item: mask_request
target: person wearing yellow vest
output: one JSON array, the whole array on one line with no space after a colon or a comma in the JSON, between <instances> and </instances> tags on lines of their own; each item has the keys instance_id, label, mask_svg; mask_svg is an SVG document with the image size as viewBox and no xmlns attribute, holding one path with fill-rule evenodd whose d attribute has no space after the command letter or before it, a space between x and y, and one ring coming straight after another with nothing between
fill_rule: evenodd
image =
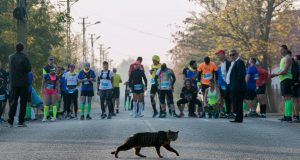
<instances>
[{"instance_id":1,"label":"person wearing yellow vest","mask_svg":"<svg viewBox=\"0 0 300 160\"><path fill-rule=\"evenodd\" d=\"M155 97L157 92L159 94L157 85L155 83L155 77L157 70L161 68L160 59L161 58L157 55L155 55L152 57L153 65L152 63L150 72L151 76L151 80L150 85L151 83L150 96L151 102L153 110L153 116L151 117L155 118L158 114L158 112L156 108L156 104Z\"/></svg>"},{"instance_id":2,"label":"person wearing yellow vest","mask_svg":"<svg viewBox=\"0 0 300 160\"><path fill-rule=\"evenodd\" d=\"M204 95L204 105L207 110L209 118L213 118L212 117L214 114L214 118L219 118L219 114L221 105L220 104L221 100L220 91L218 87L216 87L214 79L211 79L209 83L209 88L206 89Z\"/></svg>"},{"instance_id":3,"label":"person wearing yellow vest","mask_svg":"<svg viewBox=\"0 0 300 160\"><path fill-rule=\"evenodd\" d=\"M292 79L292 74L291 69L292 59L291 55L288 54L288 48L286 45L282 45L280 48L280 53L282 57L280 63L280 67L279 65L280 70L279 73L275 73L270 75L271 79L272 78L279 76L280 82L281 93L283 97L284 107L284 116L281 120L283 121L292 122L293 105L291 97L292 95L292 84L293 86Z\"/></svg>"},{"instance_id":4,"label":"person wearing yellow vest","mask_svg":"<svg viewBox=\"0 0 300 160\"><path fill-rule=\"evenodd\" d=\"M114 103L116 107L116 113L119 113L119 104L120 92L120 88L119 84L123 82L122 81L120 74L117 73L117 69L115 68L113 68L113 74L114 72L113 81L113 86L114 90L113 93Z\"/></svg>"}]
</instances>

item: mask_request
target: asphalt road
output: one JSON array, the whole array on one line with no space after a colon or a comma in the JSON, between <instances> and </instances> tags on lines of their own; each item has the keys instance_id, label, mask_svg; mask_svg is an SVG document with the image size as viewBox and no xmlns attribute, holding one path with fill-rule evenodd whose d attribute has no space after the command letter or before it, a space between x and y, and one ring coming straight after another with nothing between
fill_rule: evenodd
<instances>
[{"instance_id":1,"label":"asphalt road","mask_svg":"<svg viewBox=\"0 0 300 160\"><path fill-rule=\"evenodd\" d=\"M267 159L274 160L291 159L300 160L300 124L279 122L276 117L269 117L266 119L252 118L248 118L241 124L235 124L229 123L227 119L207 119L189 118L175 119L177 118L155 119L151 118L151 108L147 105L145 113L145 117L136 119L129 116L128 112L123 112L109 120L101 120L98 110L91 115L93 119L89 121L71 120L67 120L43 123L39 121L27 123L28 128L7 128L2 125L0 127L0 160L99 160L114 159L110 152L123 142L125 138L134 133L139 132L166 130L170 130L179 131L179 139L171 144L180 154L179 158L173 153L167 152L163 147L161 150L164 159L202 160L241 159ZM141 153L147 156L147 159L158 159L154 148L143 148ZM133 151L120 152L119 159L142 159L134 155Z\"/></svg>"}]
</instances>

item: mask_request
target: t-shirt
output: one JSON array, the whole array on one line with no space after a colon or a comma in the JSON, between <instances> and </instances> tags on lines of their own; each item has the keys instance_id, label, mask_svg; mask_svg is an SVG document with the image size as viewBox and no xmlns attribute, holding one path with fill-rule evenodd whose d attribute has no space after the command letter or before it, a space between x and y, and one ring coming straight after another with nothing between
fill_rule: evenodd
<instances>
[{"instance_id":1,"label":"t-shirt","mask_svg":"<svg viewBox=\"0 0 300 160\"><path fill-rule=\"evenodd\" d=\"M7 92L8 78L8 74L5 70L1 69L0 70L0 94L3 94Z\"/></svg>"},{"instance_id":2,"label":"t-shirt","mask_svg":"<svg viewBox=\"0 0 300 160\"><path fill-rule=\"evenodd\" d=\"M246 75L249 75L250 77L247 83L247 89L250 89L255 90L256 88L256 81L259 77L258 72L255 66L253 65L252 65L248 67L246 73Z\"/></svg>"},{"instance_id":3,"label":"t-shirt","mask_svg":"<svg viewBox=\"0 0 300 160\"><path fill-rule=\"evenodd\" d=\"M207 85L209 85L210 80L213 78L214 71L215 73L217 70L217 68L214 62L210 62L207 66L205 63L201 63L198 68L198 72L201 72L202 73L201 78L201 83Z\"/></svg>"},{"instance_id":4,"label":"t-shirt","mask_svg":"<svg viewBox=\"0 0 300 160\"><path fill-rule=\"evenodd\" d=\"M113 87L118 88L119 88L119 85L122 80L120 74L116 74L118 73L114 74L113 79Z\"/></svg>"},{"instance_id":5,"label":"t-shirt","mask_svg":"<svg viewBox=\"0 0 300 160\"><path fill-rule=\"evenodd\" d=\"M173 79L172 78L174 77L172 77L174 73L169 69L167 69L164 73L160 68L156 73L156 75L158 78L159 79L158 84L158 88L161 90L170 90L173 84L172 83Z\"/></svg>"},{"instance_id":6,"label":"t-shirt","mask_svg":"<svg viewBox=\"0 0 300 160\"><path fill-rule=\"evenodd\" d=\"M81 80L85 79L86 78L93 78L95 79L96 77L95 72L92 70L88 70L90 71L86 72L83 70L81 70L78 75L78 79ZM93 82L91 81L83 81L81 85L81 91L93 91Z\"/></svg>"},{"instance_id":7,"label":"t-shirt","mask_svg":"<svg viewBox=\"0 0 300 160\"><path fill-rule=\"evenodd\" d=\"M78 74L74 72L72 74L69 70L69 72L65 73L65 78L68 92L70 90L77 89L78 75Z\"/></svg>"},{"instance_id":8,"label":"t-shirt","mask_svg":"<svg viewBox=\"0 0 300 160\"><path fill-rule=\"evenodd\" d=\"M197 74L197 70L195 70L190 67L187 67L183 69L182 74L185 75L186 78L192 79L193 83L193 86L197 88L197 80L193 79Z\"/></svg>"},{"instance_id":9,"label":"t-shirt","mask_svg":"<svg viewBox=\"0 0 300 160\"><path fill-rule=\"evenodd\" d=\"M258 66L256 67L259 75L259 77L256 81L256 86L261 86L265 84L262 82L266 82L268 78L268 71L261 67L262 66Z\"/></svg>"},{"instance_id":10,"label":"t-shirt","mask_svg":"<svg viewBox=\"0 0 300 160\"><path fill-rule=\"evenodd\" d=\"M111 81L113 76L113 72L112 72L108 70L104 71L103 69L99 74L98 79L100 80L99 87L100 90L108 90L113 88L112 83Z\"/></svg>"},{"instance_id":11,"label":"t-shirt","mask_svg":"<svg viewBox=\"0 0 300 160\"><path fill-rule=\"evenodd\" d=\"M136 64L131 64L129 70L129 77L131 73L134 69L134 65ZM144 68L142 64L140 65L140 69L144 71Z\"/></svg>"},{"instance_id":12,"label":"t-shirt","mask_svg":"<svg viewBox=\"0 0 300 160\"><path fill-rule=\"evenodd\" d=\"M219 65L217 73L218 75L218 86L219 86L221 90L226 90L226 89L227 84L225 80L226 75L225 77L223 70L222 72L222 67L220 66Z\"/></svg>"}]
</instances>

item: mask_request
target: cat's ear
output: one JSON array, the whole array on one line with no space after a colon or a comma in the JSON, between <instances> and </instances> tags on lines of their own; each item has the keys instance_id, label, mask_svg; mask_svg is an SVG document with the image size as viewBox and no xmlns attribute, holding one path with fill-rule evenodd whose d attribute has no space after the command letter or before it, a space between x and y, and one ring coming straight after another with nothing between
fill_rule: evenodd
<instances>
[{"instance_id":1,"label":"cat's ear","mask_svg":"<svg viewBox=\"0 0 300 160\"><path fill-rule=\"evenodd\" d=\"M177 135L179 132L180 131L177 131Z\"/></svg>"},{"instance_id":2,"label":"cat's ear","mask_svg":"<svg viewBox=\"0 0 300 160\"><path fill-rule=\"evenodd\" d=\"M169 130L168 129L168 133L171 133L173 131Z\"/></svg>"}]
</instances>

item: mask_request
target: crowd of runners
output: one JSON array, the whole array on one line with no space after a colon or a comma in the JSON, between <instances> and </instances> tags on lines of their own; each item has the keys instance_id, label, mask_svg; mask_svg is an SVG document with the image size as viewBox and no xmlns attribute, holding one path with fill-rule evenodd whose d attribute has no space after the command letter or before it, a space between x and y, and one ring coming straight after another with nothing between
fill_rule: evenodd
<instances>
[{"instance_id":1,"label":"crowd of runners","mask_svg":"<svg viewBox=\"0 0 300 160\"><path fill-rule=\"evenodd\" d=\"M39 108L43 113L42 122L53 121L60 119L73 119L88 120L92 119L91 113L92 107L92 98L96 95L100 96L101 119L110 119L120 113L120 84L125 84L124 111L130 111L131 116L135 118L144 117L143 111L145 107L145 92L150 89L150 97L153 113L152 118L184 117L185 104L188 108L188 117L199 118L227 118L239 123L243 122L243 117L259 117L266 118L266 112L268 108L266 100L266 87L272 78L279 76L282 99L281 107L283 115L282 121L293 122L299 122L300 83L299 79L300 67L300 55L293 56L286 45L279 46L282 57L279 65L280 71L274 74L269 74L268 70L264 69L257 58L252 57L245 63L240 57L238 51L233 49L227 53L223 50L215 52L217 63L211 61L210 57L204 57L202 63L198 64L196 60L191 60L188 65L182 72L184 83L179 98L174 102L174 87L176 80L175 72L161 61L157 54L152 57L153 63L149 72L145 70L142 64L143 58L139 57L129 66L128 79L124 83L116 68L109 70L109 62L103 61L102 70L97 73L92 69L89 63L85 63L81 69L74 64L69 64L66 69L55 63L55 57L49 56L48 63L43 69L43 79L34 81L41 81L42 99L32 86L33 78L30 63L27 58L22 52L25 47L19 43L16 47L17 53L9 57L9 64L6 71L3 62L0 66L0 122L4 122L3 114L8 98L10 103L8 124L12 127L18 104L19 104L19 126L26 126L23 119L36 119L33 107ZM147 72L151 74L151 79L146 79ZM21 73L26 73L24 77L20 77ZM260 113L256 112L259 105ZM23 66L16 66L20 62Z\"/></svg>"}]
</instances>

